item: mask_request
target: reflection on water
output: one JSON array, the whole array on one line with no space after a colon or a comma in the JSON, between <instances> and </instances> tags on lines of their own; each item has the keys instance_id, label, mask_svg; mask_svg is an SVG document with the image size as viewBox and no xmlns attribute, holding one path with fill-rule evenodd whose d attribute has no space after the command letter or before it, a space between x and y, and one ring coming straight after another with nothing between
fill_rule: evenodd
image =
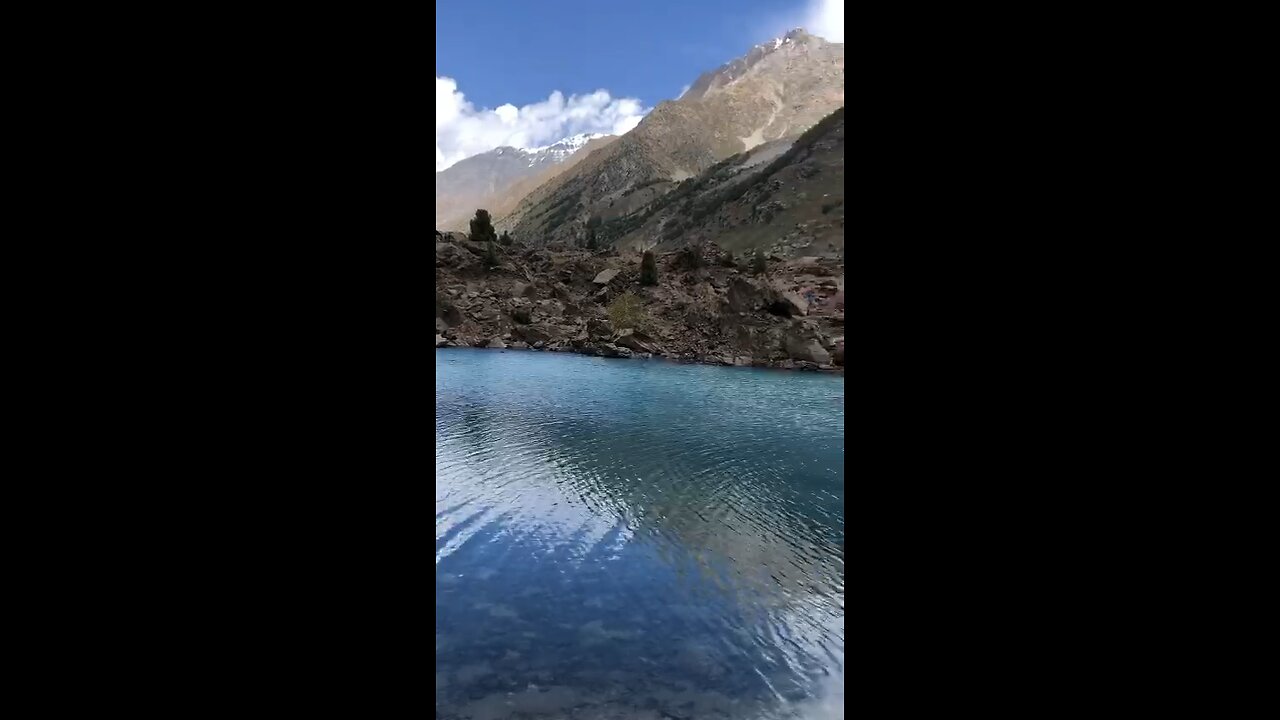
<instances>
[{"instance_id":1,"label":"reflection on water","mask_svg":"<svg viewBox=\"0 0 1280 720\"><path fill-rule=\"evenodd\" d=\"M450 349L436 353L436 647L437 717L479 720L507 718L841 718L838 684L843 680L843 379L752 369L676 365L655 361L617 361L553 354Z\"/></svg>"}]
</instances>

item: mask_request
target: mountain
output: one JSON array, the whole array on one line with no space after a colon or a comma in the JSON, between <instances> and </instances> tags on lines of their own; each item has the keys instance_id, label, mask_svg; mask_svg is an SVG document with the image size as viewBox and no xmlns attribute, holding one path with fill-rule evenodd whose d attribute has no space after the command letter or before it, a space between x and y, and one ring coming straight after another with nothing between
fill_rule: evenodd
<instances>
[{"instance_id":1,"label":"mountain","mask_svg":"<svg viewBox=\"0 0 1280 720\"><path fill-rule=\"evenodd\" d=\"M536 188L509 214L496 214L498 227L538 245L550 242L572 243L584 236L588 221L599 223L598 237L614 244L638 228L637 216L684 181L695 178L727 158L771 143L792 140L844 105L844 47L798 30L751 49L747 54L699 77L681 99L660 103L635 129Z\"/></svg>"},{"instance_id":2,"label":"mountain","mask_svg":"<svg viewBox=\"0 0 1280 720\"><path fill-rule=\"evenodd\" d=\"M624 223L614 225L621 234L616 245L636 250L713 243L735 254L758 248L779 256L810 256L844 258L844 108L839 109L793 141L786 139L768 142L725 159L700 175L678 184L675 189L626 217Z\"/></svg>"},{"instance_id":3,"label":"mountain","mask_svg":"<svg viewBox=\"0 0 1280 720\"><path fill-rule=\"evenodd\" d=\"M594 134L579 134L544 147L524 149L505 146L463 160L436 174L436 228L467 231L469 222L478 208L488 209L493 217L500 217L514 209L516 202L534 188L572 166L571 159L585 157L580 151L594 149L607 143L613 136Z\"/></svg>"}]
</instances>

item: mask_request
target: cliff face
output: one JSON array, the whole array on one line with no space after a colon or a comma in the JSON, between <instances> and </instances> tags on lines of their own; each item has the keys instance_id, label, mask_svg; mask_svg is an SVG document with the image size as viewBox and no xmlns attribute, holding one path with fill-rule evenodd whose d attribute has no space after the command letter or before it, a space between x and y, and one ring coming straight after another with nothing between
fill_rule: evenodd
<instances>
[{"instance_id":1,"label":"cliff face","mask_svg":"<svg viewBox=\"0 0 1280 720\"><path fill-rule=\"evenodd\" d=\"M573 352L611 357L658 357L693 362L842 372L844 339L843 264L838 259L810 257L769 261L766 275L753 275L745 265L729 266L720 248L709 244L692 251L668 253L657 257L658 285L640 286L640 255L609 250L597 253L559 247L498 246L500 265L486 268L484 250L460 233L436 233L436 347L465 346ZM638 300L639 314L618 328L610 320L610 303L627 292Z\"/></svg>"}]
</instances>

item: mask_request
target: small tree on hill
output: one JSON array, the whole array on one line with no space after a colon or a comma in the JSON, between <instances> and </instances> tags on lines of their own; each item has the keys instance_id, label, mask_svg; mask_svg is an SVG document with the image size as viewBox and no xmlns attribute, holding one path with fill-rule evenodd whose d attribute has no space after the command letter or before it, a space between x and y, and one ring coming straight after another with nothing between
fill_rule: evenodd
<instances>
[{"instance_id":1,"label":"small tree on hill","mask_svg":"<svg viewBox=\"0 0 1280 720\"><path fill-rule=\"evenodd\" d=\"M497 240L497 236L492 224L489 212L483 209L478 209L474 217L470 222L470 240L474 242L492 242Z\"/></svg>"},{"instance_id":2,"label":"small tree on hill","mask_svg":"<svg viewBox=\"0 0 1280 720\"><path fill-rule=\"evenodd\" d=\"M751 262L751 268L753 273L758 275L766 273L767 269L767 263L765 255L761 249L757 248Z\"/></svg>"},{"instance_id":3,"label":"small tree on hill","mask_svg":"<svg viewBox=\"0 0 1280 720\"><path fill-rule=\"evenodd\" d=\"M642 258L640 280L641 284L649 286L657 285L657 274L656 261L652 251L645 251Z\"/></svg>"},{"instance_id":4,"label":"small tree on hill","mask_svg":"<svg viewBox=\"0 0 1280 720\"><path fill-rule=\"evenodd\" d=\"M595 228L590 225L587 229L587 234L585 244L586 249L593 251L597 250L599 246Z\"/></svg>"},{"instance_id":5,"label":"small tree on hill","mask_svg":"<svg viewBox=\"0 0 1280 720\"><path fill-rule=\"evenodd\" d=\"M486 242L483 260L486 267L491 268L496 267L500 264L500 260L496 250L496 244L493 242Z\"/></svg>"},{"instance_id":6,"label":"small tree on hill","mask_svg":"<svg viewBox=\"0 0 1280 720\"><path fill-rule=\"evenodd\" d=\"M502 234L499 238L499 242L504 246L508 246L512 245L513 240L509 234L505 229Z\"/></svg>"}]
</instances>

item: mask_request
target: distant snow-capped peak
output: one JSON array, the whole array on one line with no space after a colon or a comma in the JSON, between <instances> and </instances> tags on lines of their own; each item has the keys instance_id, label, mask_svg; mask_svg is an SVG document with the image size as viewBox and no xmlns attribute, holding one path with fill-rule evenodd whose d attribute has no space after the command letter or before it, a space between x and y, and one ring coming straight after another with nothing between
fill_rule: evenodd
<instances>
[{"instance_id":1,"label":"distant snow-capped peak","mask_svg":"<svg viewBox=\"0 0 1280 720\"><path fill-rule=\"evenodd\" d=\"M560 140L550 145L530 148L521 148L521 150L529 155L529 167L545 164L558 164L584 147L593 139L606 137L606 134L592 133L581 133Z\"/></svg>"},{"instance_id":2,"label":"distant snow-capped peak","mask_svg":"<svg viewBox=\"0 0 1280 720\"><path fill-rule=\"evenodd\" d=\"M597 133L581 133L563 139L550 145L538 147L523 148L526 152L533 153L537 153L547 151L564 151L569 154L571 154L584 146L591 140L607 136L605 134Z\"/></svg>"}]
</instances>

